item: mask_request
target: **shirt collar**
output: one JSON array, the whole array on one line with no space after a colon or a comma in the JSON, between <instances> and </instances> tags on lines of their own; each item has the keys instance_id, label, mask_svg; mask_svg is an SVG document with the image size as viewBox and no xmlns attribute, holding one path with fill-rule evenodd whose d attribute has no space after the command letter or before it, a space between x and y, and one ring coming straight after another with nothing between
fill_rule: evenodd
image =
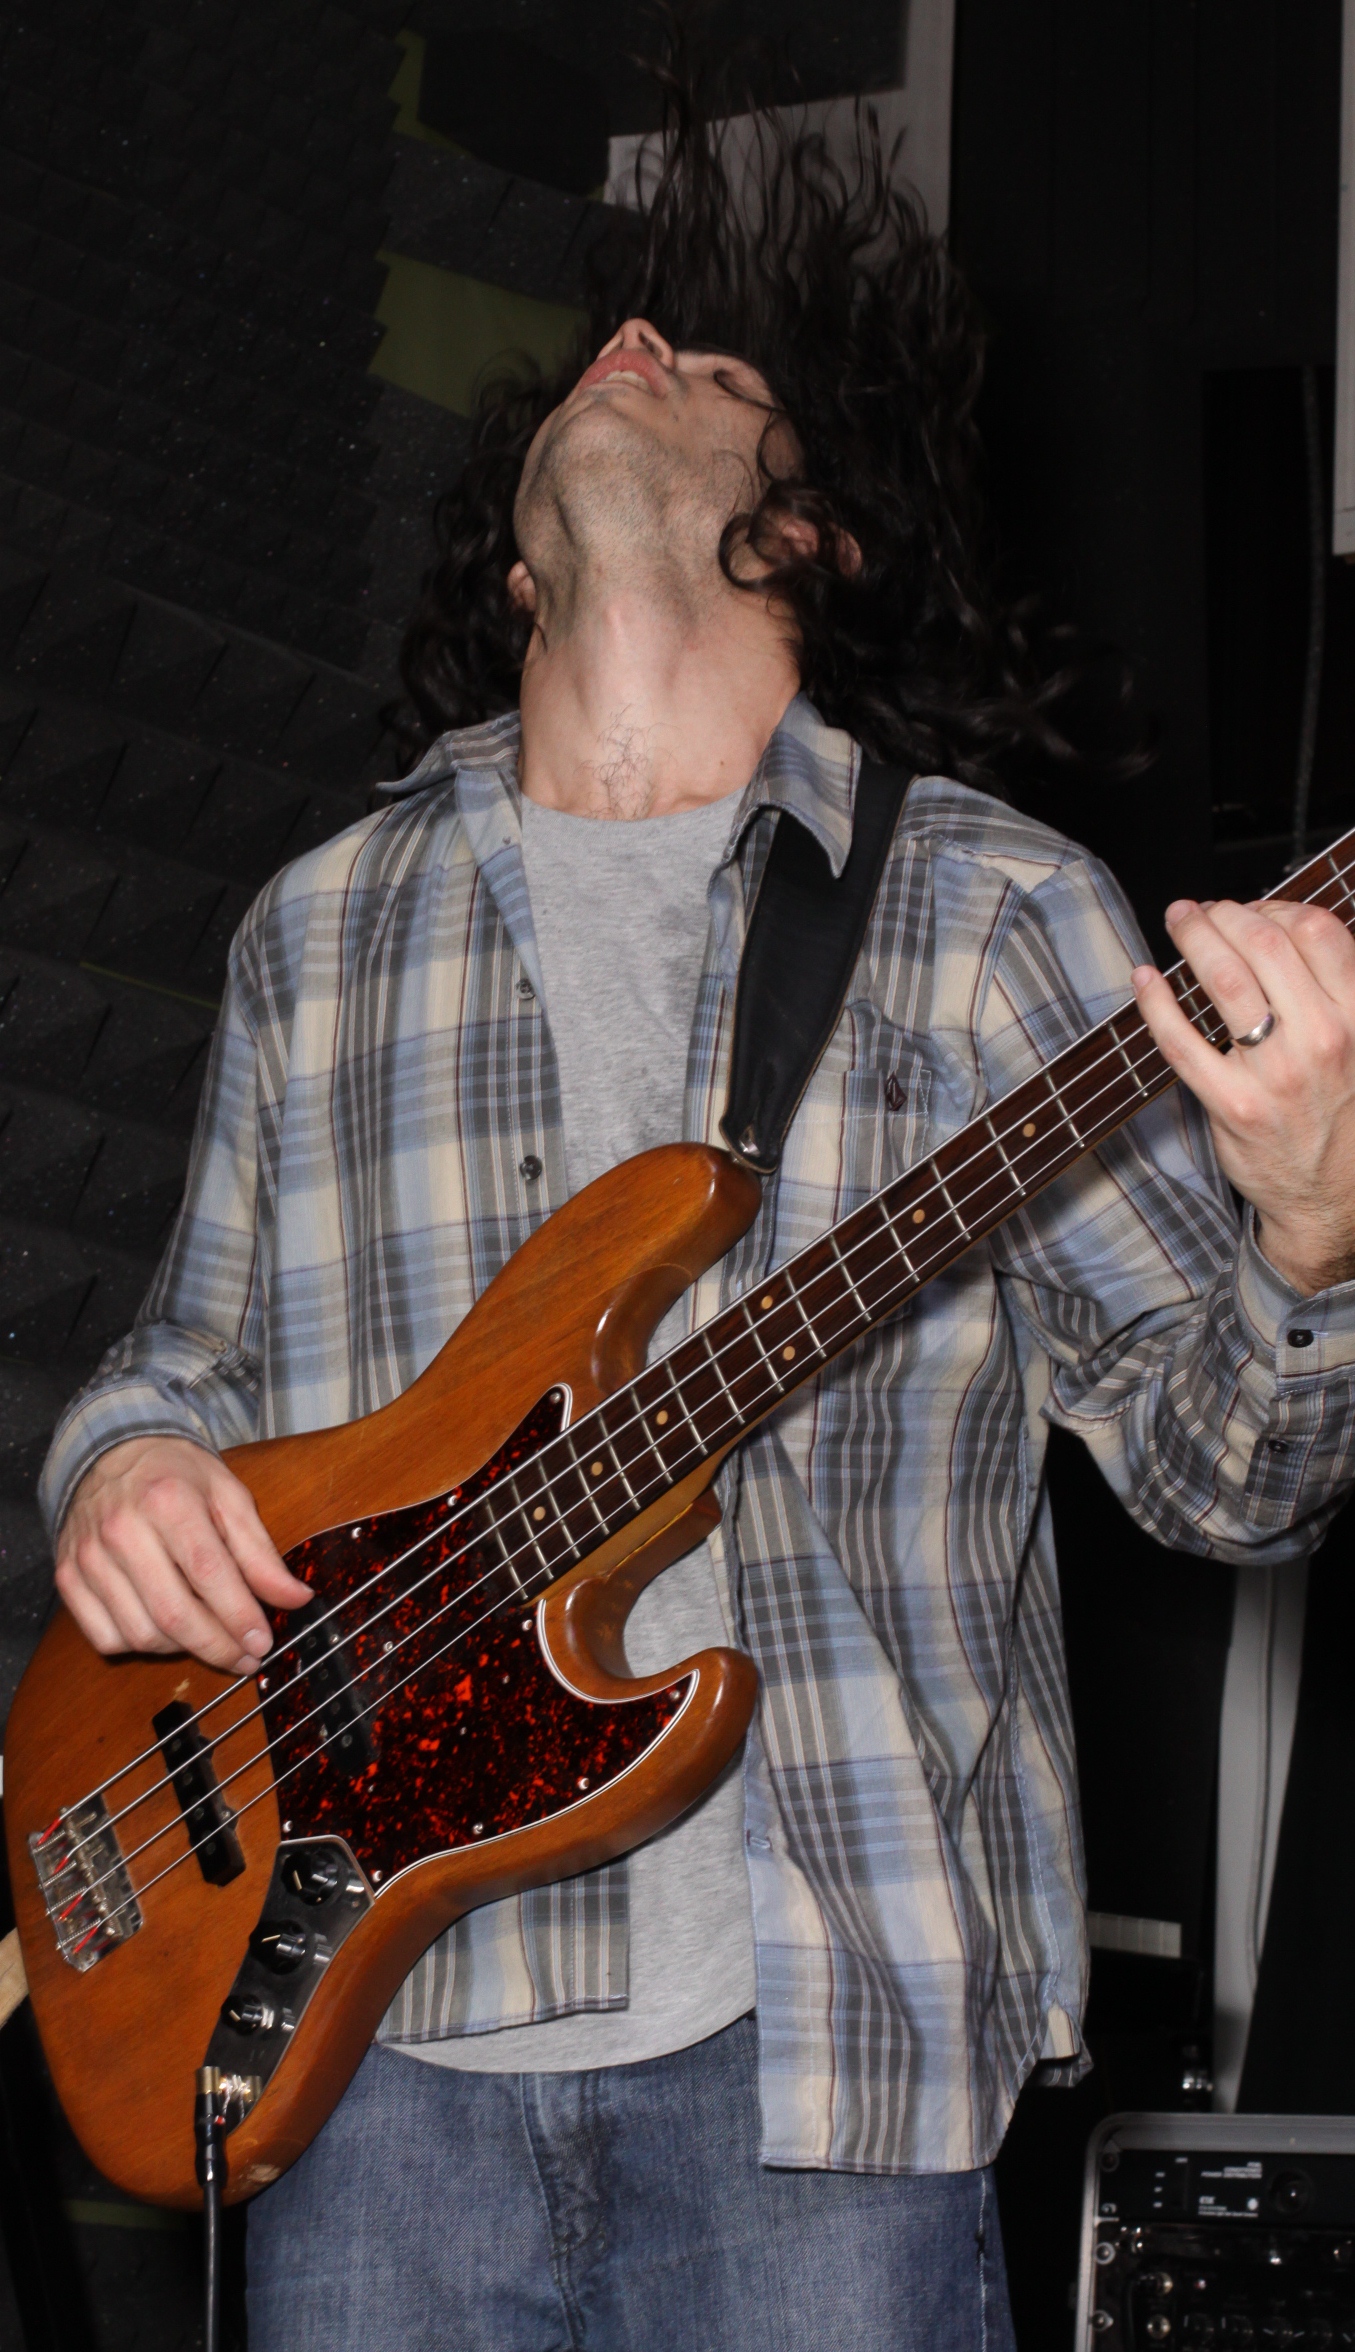
<instances>
[{"instance_id":1,"label":"shirt collar","mask_svg":"<svg viewBox=\"0 0 1355 2352\"><path fill-rule=\"evenodd\" d=\"M738 803L723 862L732 859L749 821L763 808L783 810L794 816L820 844L835 876L841 872L850 848L860 752L851 736L827 724L802 692L787 707ZM455 780L463 816L472 808L484 811L506 791L515 806L521 729L519 712L514 709L471 727L446 733L435 742L407 777L378 787L379 798L390 802Z\"/></svg>"}]
</instances>

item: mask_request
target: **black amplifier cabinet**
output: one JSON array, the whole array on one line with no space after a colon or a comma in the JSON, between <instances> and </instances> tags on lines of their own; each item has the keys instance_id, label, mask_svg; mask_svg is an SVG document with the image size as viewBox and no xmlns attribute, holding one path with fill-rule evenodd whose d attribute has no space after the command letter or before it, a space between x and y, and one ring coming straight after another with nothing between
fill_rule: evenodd
<instances>
[{"instance_id":1,"label":"black amplifier cabinet","mask_svg":"<svg viewBox=\"0 0 1355 2352\"><path fill-rule=\"evenodd\" d=\"M1098 2128L1089 2145L1084 2196L1076 2348L1082 2352L1355 2352L1355 2118L1137 2113L1112 2116Z\"/></svg>"}]
</instances>

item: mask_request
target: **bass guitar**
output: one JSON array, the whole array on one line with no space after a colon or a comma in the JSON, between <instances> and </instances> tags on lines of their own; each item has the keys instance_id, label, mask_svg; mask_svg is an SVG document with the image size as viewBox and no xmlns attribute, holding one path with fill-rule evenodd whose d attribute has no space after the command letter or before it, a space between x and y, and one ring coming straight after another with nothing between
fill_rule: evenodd
<instances>
[{"instance_id":1,"label":"bass guitar","mask_svg":"<svg viewBox=\"0 0 1355 2352\"><path fill-rule=\"evenodd\" d=\"M729 1154L697 1145L663 1147L613 1170L553 1216L510 1261L423 1375L396 1401L355 1424L238 1447L226 1456L312 1602L275 1618L276 1647L255 1676L235 1679L184 1657L101 1658L59 1608L20 1686L6 1736L5 1813L22 1967L60 2102L93 2164L128 2193L169 2206L195 2207L194 2082L209 2067L228 2126L228 2197L246 2198L296 2159L335 2106L400 1983L433 1937L471 1907L599 1865L655 1834L703 1792L739 1746L755 1701L755 1670L739 1652L710 1648L646 1679L628 1675L622 1637L642 1587L708 1532L719 1514L708 1490L722 1460L755 1423L1174 1082L1132 1003L1084 1037L650 1367L646 1347L667 1308L748 1228L761 1202L760 1180ZM1355 830L1273 894L1355 913ZM1168 978L1201 1034L1226 1044L1226 1027L1183 965Z\"/></svg>"}]
</instances>

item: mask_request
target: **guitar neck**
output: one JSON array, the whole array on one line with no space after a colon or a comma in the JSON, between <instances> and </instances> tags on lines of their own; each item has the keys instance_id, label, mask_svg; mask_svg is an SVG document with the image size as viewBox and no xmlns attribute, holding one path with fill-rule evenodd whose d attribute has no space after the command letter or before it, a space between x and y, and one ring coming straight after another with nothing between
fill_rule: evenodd
<instances>
[{"instance_id":1,"label":"guitar neck","mask_svg":"<svg viewBox=\"0 0 1355 2352\"><path fill-rule=\"evenodd\" d=\"M494 1528L506 1554L533 1562L523 1588L540 1588L621 1529L702 1462L724 1452L809 1376L891 1314L1176 1081L1133 1002L1084 1035L896 1180L565 1432L495 1491ZM1327 907L1355 929L1355 828L1268 895ZM1226 1025L1180 962L1165 977L1195 1030L1215 1046L1227 1041Z\"/></svg>"}]
</instances>

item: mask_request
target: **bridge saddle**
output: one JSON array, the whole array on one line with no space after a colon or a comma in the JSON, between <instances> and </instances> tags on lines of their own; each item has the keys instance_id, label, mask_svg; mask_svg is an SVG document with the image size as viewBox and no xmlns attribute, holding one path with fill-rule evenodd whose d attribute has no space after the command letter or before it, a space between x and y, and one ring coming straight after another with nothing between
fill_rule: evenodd
<instances>
[{"instance_id":1,"label":"bridge saddle","mask_svg":"<svg viewBox=\"0 0 1355 2352\"><path fill-rule=\"evenodd\" d=\"M103 1797L95 1795L63 1811L46 1831L30 1836L28 1843L45 1904L62 1957L80 1973L89 1969L117 1945L129 1939L144 1923Z\"/></svg>"}]
</instances>

